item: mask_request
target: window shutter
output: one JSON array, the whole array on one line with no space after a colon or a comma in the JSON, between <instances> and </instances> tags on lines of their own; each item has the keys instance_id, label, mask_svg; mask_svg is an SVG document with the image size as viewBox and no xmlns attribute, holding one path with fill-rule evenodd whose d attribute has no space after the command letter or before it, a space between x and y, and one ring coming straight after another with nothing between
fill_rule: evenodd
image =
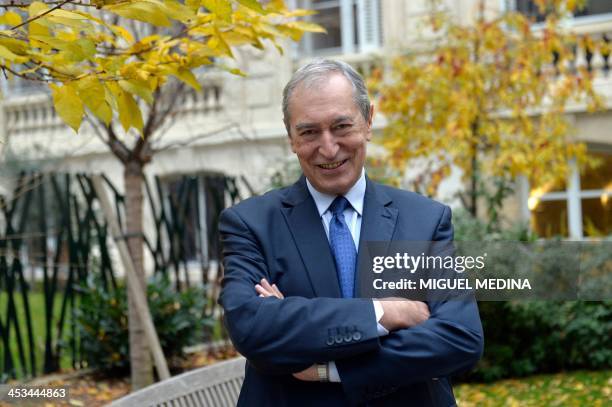
<instances>
[{"instance_id":1,"label":"window shutter","mask_svg":"<svg viewBox=\"0 0 612 407\"><path fill-rule=\"evenodd\" d=\"M341 25L342 47L342 52L345 54L351 54L355 52L355 45L353 4L353 0L340 0L341 14Z\"/></svg>"},{"instance_id":2,"label":"window shutter","mask_svg":"<svg viewBox=\"0 0 612 407\"><path fill-rule=\"evenodd\" d=\"M360 52L368 52L379 48L381 44L381 32L379 0L357 0L358 30L358 42L360 46Z\"/></svg>"}]
</instances>

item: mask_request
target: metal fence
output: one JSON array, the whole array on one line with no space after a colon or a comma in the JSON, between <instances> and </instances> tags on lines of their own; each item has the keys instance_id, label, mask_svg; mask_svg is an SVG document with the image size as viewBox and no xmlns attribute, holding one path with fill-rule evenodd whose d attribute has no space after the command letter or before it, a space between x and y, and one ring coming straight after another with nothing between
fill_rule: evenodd
<instances>
[{"instance_id":1,"label":"metal fence","mask_svg":"<svg viewBox=\"0 0 612 407\"><path fill-rule=\"evenodd\" d=\"M61 356L69 353L72 366L77 369L83 365L76 330L75 312L78 306L79 286L93 273L99 273L104 291L116 289L119 276L114 259L114 251L104 217L98 208L96 195L90 177L84 174L62 174L20 173L11 196L0 196L0 382L13 378L30 377L59 370ZM217 174L201 173L174 177L170 179L156 177L145 182L145 196L148 206L143 211L152 221L144 235L146 250L152 259L154 272L171 276L178 290L191 284L193 275L201 277L200 282L208 285L210 299L205 313L217 316L216 296L220 272L211 272L211 268L218 270L220 254L217 223L221 210L240 199L236 179ZM121 224L125 217L124 197L109 180L104 179L114 198L116 214ZM44 331L32 322L44 320Z\"/></svg>"}]
</instances>

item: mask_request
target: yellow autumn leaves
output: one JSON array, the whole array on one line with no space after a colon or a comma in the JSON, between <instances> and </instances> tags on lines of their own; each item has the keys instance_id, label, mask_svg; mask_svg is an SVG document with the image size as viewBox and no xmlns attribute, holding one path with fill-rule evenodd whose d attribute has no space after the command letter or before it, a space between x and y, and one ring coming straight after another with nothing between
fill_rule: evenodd
<instances>
[{"instance_id":1,"label":"yellow autumn leaves","mask_svg":"<svg viewBox=\"0 0 612 407\"><path fill-rule=\"evenodd\" d=\"M512 179L518 175L527 176L534 185L565 177L568 171L568 159L575 158L580 166L586 164L586 149L572 137L570 124L564 113L569 103L580 103L593 110L601 106L601 99L593 89L592 74L584 68L575 68L573 49L579 39L551 23L538 30L533 30L528 19L519 13L507 13L496 18L478 19L470 26L461 26L448 21L437 20L440 42L428 52L398 58L390 69L390 75L374 77L373 85L380 98L380 109L389 121L382 138L393 165L400 169L406 168L406 163L413 159L428 157L439 163L438 169L446 172L451 165L460 168L465 176L496 176ZM591 38L591 46L600 46ZM429 189L435 194L436 184Z\"/></svg>"},{"instance_id":2,"label":"yellow autumn leaves","mask_svg":"<svg viewBox=\"0 0 612 407\"><path fill-rule=\"evenodd\" d=\"M201 66L213 64L224 67L223 59L233 58L232 47L250 45L262 49L265 40L269 40L282 52L278 40L284 37L298 40L305 31L324 32L321 27L294 18L312 14L305 10L288 10L283 0L272 0L263 4L255 0L96 0L83 4L70 1L47 4L36 0L26 7L5 7L0 15L0 69L10 75L32 80L49 82L55 107L60 117L77 132L87 111L107 124L116 117L127 132L131 127L142 132L143 126L141 103L153 103L156 92L171 76L198 90L200 85L194 71ZM236 68L226 67L229 72L241 74Z\"/></svg>"},{"instance_id":3,"label":"yellow autumn leaves","mask_svg":"<svg viewBox=\"0 0 612 407\"><path fill-rule=\"evenodd\" d=\"M463 383L454 387L458 405L469 407L496 407L500 406L509 407L572 406L578 407L585 406L604 406L608 404L612 393L612 378L610 369L600 371L578 371L544 375L540 375L523 378L501 380L493 383Z\"/></svg>"}]
</instances>

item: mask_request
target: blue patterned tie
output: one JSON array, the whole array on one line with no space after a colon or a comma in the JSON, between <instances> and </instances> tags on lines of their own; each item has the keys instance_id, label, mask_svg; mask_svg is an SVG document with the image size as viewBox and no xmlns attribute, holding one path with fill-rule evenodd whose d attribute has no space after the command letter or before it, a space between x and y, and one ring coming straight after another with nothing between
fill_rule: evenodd
<instances>
[{"instance_id":1,"label":"blue patterned tie","mask_svg":"<svg viewBox=\"0 0 612 407\"><path fill-rule=\"evenodd\" d=\"M334 256L338 273L343 298L352 298L354 289L355 270L357 254L352 236L348 227L345 221L344 212L350 205L346 198L342 196L338 196L332 203L329 208L330 212L333 214L329 227L329 233L330 243Z\"/></svg>"}]
</instances>

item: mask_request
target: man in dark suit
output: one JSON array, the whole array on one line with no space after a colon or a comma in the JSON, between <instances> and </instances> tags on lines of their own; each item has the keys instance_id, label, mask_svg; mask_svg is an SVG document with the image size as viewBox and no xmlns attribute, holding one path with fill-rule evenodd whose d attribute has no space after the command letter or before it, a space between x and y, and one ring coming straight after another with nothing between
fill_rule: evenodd
<instances>
[{"instance_id":1,"label":"man in dark suit","mask_svg":"<svg viewBox=\"0 0 612 407\"><path fill-rule=\"evenodd\" d=\"M292 151L297 155L304 175L292 186L246 200L223 212L220 223L224 252L224 278L220 301L225 311L225 322L234 345L249 360L239 402L240 406L337 406L353 405L390 406L448 406L456 404L448 376L472 367L482 354L483 334L476 304L473 300L433 301L429 303L391 298L381 299L361 298L356 268L367 241L452 241L451 210L446 206L416 194L374 183L365 176L366 145L371 138L373 112L363 80L349 65L338 61L318 60L299 69L287 85L283 96L283 111Z\"/></svg>"}]
</instances>

